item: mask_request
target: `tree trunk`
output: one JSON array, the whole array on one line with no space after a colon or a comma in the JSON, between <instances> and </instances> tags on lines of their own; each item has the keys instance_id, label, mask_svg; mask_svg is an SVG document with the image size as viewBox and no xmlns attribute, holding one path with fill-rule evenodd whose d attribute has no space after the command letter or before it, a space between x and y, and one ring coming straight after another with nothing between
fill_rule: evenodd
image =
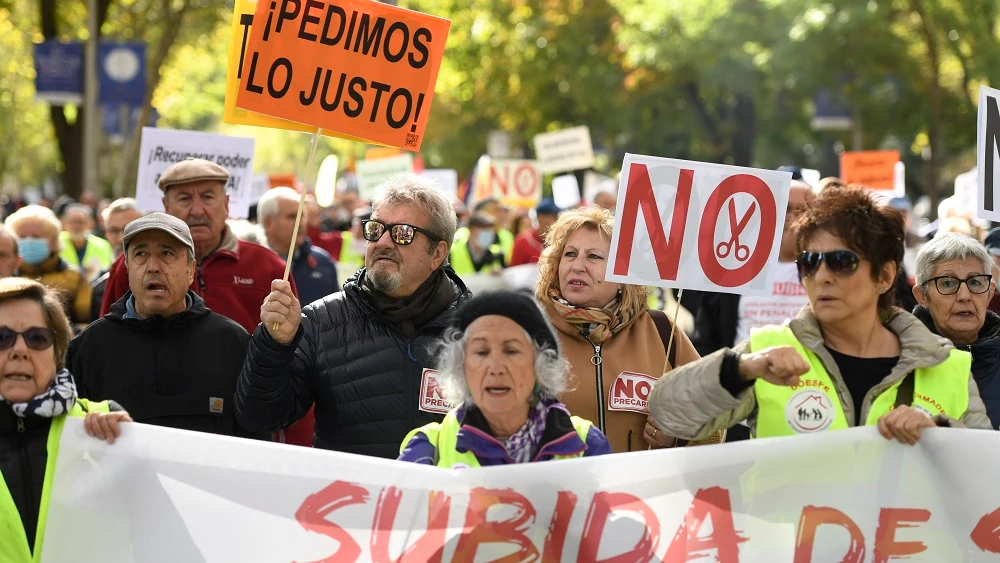
<instances>
[{"instance_id":1,"label":"tree trunk","mask_svg":"<svg viewBox=\"0 0 1000 563\"><path fill-rule=\"evenodd\" d=\"M927 189L931 207L930 212L931 220L935 219L940 200L939 187L939 164L943 155L941 153L941 133L942 129L941 110L940 59L937 41L931 28L921 0L913 0L912 4L914 12L919 16L921 29L927 48L928 63L930 68L929 87L930 117L928 125L928 134L931 154L927 169Z\"/></svg>"},{"instance_id":2,"label":"tree trunk","mask_svg":"<svg viewBox=\"0 0 1000 563\"><path fill-rule=\"evenodd\" d=\"M756 136L756 119L755 104L752 96L748 94L736 94L733 114L735 127L731 142L731 156L735 166L752 167L753 147Z\"/></svg>"}]
</instances>

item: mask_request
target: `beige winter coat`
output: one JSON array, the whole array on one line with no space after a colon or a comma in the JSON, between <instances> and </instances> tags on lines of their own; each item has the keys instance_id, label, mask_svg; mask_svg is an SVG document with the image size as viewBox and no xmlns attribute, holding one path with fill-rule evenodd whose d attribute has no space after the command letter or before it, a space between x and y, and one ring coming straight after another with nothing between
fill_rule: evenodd
<instances>
[{"instance_id":1,"label":"beige winter coat","mask_svg":"<svg viewBox=\"0 0 1000 563\"><path fill-rule=\"evenodd\" d=\"M677 367L657 381L649 397L648 407L658 427L670 434L685 439L701 439L720 429L728 428L746 419L750 425L752 434L756 434L757 407L753 385L735 397L720 385L720 371L724 356L730 349L722 349L689 364ZM878 396L915 369L937 365L947 359L953 346L947 339L934 335L915 316L896 308L885 326L897 335L901 348L900 359L890 373L867 394L861 408L861 420L865 420L874 401ZM794 335L805 348L814 352L834 382L849 425L854 426L856 407L836 364L824 345L820 325L806 304L795 319L787 322ZM934 418L942 426L993 429L970 372L968 409L959 421L940 415ZM732 350L739 354L751 352L748 340Z\"/></svg>"}]
</instances>

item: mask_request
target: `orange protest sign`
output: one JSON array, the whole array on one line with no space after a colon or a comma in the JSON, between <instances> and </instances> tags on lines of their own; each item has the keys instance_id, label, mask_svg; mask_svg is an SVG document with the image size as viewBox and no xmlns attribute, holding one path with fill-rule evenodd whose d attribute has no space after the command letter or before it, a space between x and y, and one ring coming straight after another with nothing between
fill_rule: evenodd
<instances>
[{"instance_id":1,"label":"orange protest sign","mask_svg":"<svg viewBox=\"0 0 1000 563\"><path fill-rule=\"evenodd\" d=\"M851 184L860 184L875 190L895 190L895 165L900 159L899 151L892 150L886 151L870 151L844 152L841 156L841 179L845 182Z\"/></svg>"},{"instance_id":2,"label":"orange protest sign","mask_svg":"<svg viewBox=\"0 0 1000 563\"><path fill-rule=\"evenodd\" d=\"M264 24L252 27L243 60L236 102L238 108L414 151L420 148L451 21L368 0L275 0L258 3L253 21Z\"/></svg>"},{"instance_id":3,"label":"orange protest sign","mask_svg":"<svg viewBox=\"0 0 1000 563\"><path fill-rule=\"evenodd\" d=\"M222 122L231 124L248 125L314 133L318 130L314 127L244 110L236 107L236 98L240 83L241 67L253 22L256 0L236 0L231 25L231 34L227 67L227 80ZM323 130L320 134L361 142L369 142L364 139L327 130Z\"/></svg>"}]
</instances>

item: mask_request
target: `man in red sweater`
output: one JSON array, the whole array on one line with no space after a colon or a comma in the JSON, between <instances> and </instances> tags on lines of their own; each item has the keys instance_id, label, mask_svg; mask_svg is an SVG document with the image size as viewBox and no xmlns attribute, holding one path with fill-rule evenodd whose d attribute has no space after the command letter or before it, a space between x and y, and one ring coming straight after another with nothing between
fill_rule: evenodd
<instances>
[{"instance_id":1,"label":"man in red sweater","mask_svg":"<svg viewBox=\"0 0 1000 563\"><path fill-rule=\"evenodd\" d=\"M544 237L549 228L557 221L560 210L551 199L546 198L542 200L536 208L536 219L537 227L521 233L514 239L512 257L509 266L515 266L533 263L538 263L540 255L544 247Z\"/></svg>"},{"instance_id":2,"label":"man in red sweater","mask_svg":"<svg viewBox=\"0 0 1000 563\"><path fill-rule=\"evenodd\" d=\"M191 158L171 165L159 178L158 186L164 194L162 201L166 213L185 221L191 229L197 263L191 290L202 297L210 310L234 320L251 334L259 323L261 305L270 292L271 281L284 277L284 262L274 252L259 245L237 239L226 223L229 212L229 197L225 190L231 175L224 168L211 161ZM101 316L108 314L113 304L123 297L129 289L128 273L120 256L111 267L101 306ZM284 441L301 445L312 445L313 425L310 414L296 426L302 426L297 433L294 426L285 431Z\"/></svg>"}]
</instances>

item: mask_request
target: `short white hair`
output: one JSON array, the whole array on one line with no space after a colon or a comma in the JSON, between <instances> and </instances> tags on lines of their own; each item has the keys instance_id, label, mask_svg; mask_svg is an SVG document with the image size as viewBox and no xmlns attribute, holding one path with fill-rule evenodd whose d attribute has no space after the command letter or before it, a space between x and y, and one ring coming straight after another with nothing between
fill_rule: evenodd
<instances>
[{"instance_id":1,"label":"short white hair","mask_svg":"<svg viewBox=\"0 0 1000 563\"><path fill-rule=\"evenodd\" d=\"M915 281L917 285L924 286L933 275L935 266L940 262L952 260L963 260L972 257L982 264L984 274L991 274L993 267L993 261L990 255L983 245L973 238L963 234L952 232L939 234L921 247L916 256L916 264Z\"/></svg>"},{"instance_id":2,"label":"short white hair","mask_svg":"<svg viewBox=\"0 0 1000 563\"><path fill-rule=\"evenodd\" d=\"M136 199L129 197L117 199L110 203L101 213L103 219L106 223L112 214L134 210L138 211L138 208Z\"/></svg>"},{"instance_id":3,"label":"short white hair","mask_svg":"<svg viewBox=\"0 0 1000 563\"><path fill-rule=\"evenodd\" d=\"M48 239L57 240L62 227L61 223L55 214L51 209L35 204L22 207L6 218L5 225L11 229L14 234L20 237L18 232L20 227L25 224L31 222L36 222L44 227Z\"/></svg>"},{"instance_id":4,"label":"short white hair","mask_svg":"<svg viewBox=\"0 0 1000 563\"><path fill-rule=\"evenodd\" d=\"M266 191L260 198L257 205L257 212L258 220L263 221L263 219L277 215L279 211L279 202L282 198L292 200L297 203L300 198L300 194L290 187L276 187Z\"/></svg>"},{"instance_id":5,"label":"short white hair","mask_svg":"<svg viewBox=\"0 0 1000 563\"><path fill-rule=\"evenodd\" d=\"M435 353L439 359L438 363L439 379L445 397L454 404L474 405L473 399L467 384L464 370L465 350L467 339L465 332L452 328L447 330ZM571 363L552 348L544 348L530 338L527 332L522 330L526 339L533 344L535 356L534 372L539 394L556 398L567 390Z\"/></svg>"}]
</instances>

